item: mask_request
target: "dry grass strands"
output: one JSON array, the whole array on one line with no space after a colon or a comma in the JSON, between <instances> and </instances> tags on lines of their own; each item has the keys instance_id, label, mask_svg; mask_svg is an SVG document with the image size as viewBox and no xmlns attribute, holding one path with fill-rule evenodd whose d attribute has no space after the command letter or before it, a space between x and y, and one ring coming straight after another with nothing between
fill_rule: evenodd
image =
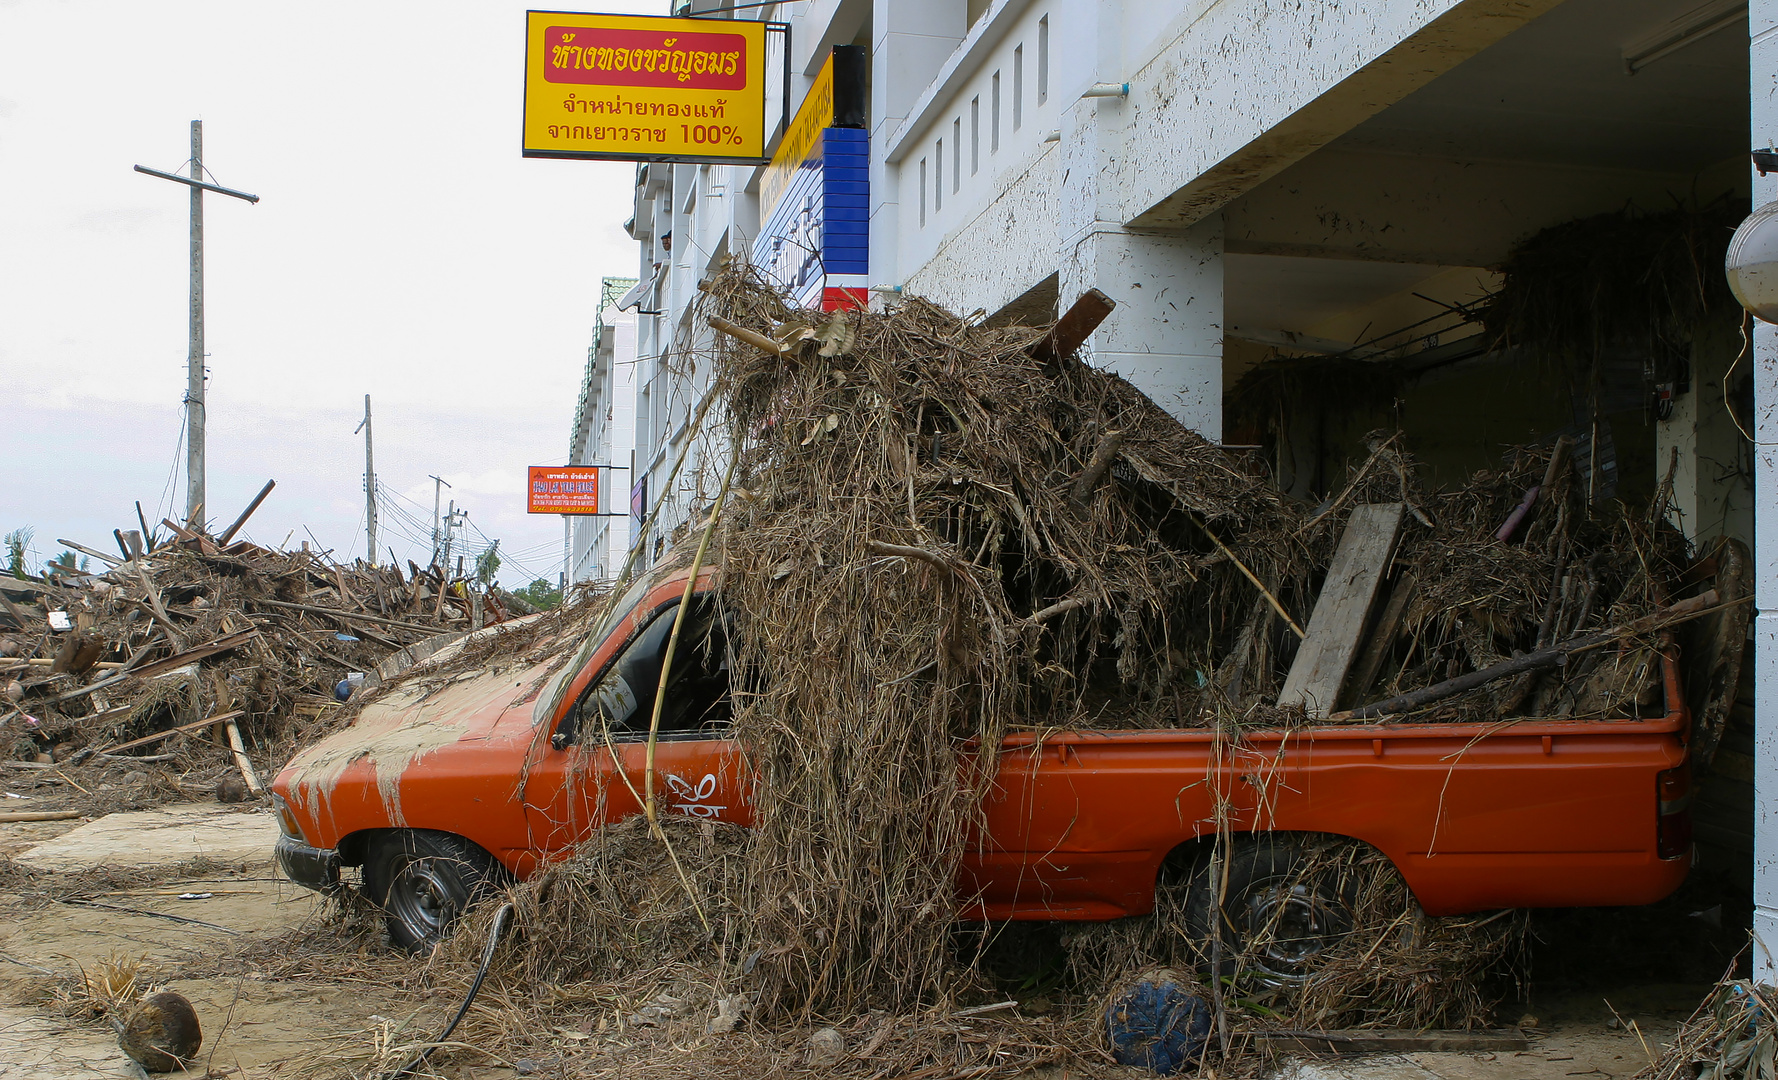
<instances>
[{"instance_id":1,"label":"dry grass strands","mask_svg":"<svg viewBox=\"0 0 1778 1080\"><path fill-rule=\"evenodd\" d=\"M1084 987L1108 989L1121 973L1153 966L1221 973L1223 998L1235 1043L1252 1031L1348 1028L1472 1028L1486 1025L1496 1004L1522 966L1527 923L1520 911L1447 918L1426 917L1391 862L1369 846L1336 837L1298 839L1309 856L1295 865L1294 877L1272 886L1273 895L1318 896L1313 913L1284 904L1264 907L1270 914L1256 926L1245 922L1246 911L1231 911L1221 939L1222 955L1212 964L1207 912L1218 883L1208 864L1174 878L1157 892L1156 909L1150 916L1071 928L1064 937L1071 971ZM1317 923L1313 936L1305 936L1305 918Z\"/></svg>"},{"instance_id":2,"label":"dry grass strands","mask_svg":"<svg viewBox=\"0 0 1778 1080\"><path fill-rule=\"evenodd\" d=\"M1719 983L1684 1024L1656 1061L1635 1075L1636 1080L1769 1080L1778 1077L1778 1012L1774 1006L1772 987L1763 987L1744 979Z\"/></svg>"},{"instance_id":3,"label":"dry grass strands","mask_svg":"<svg viewBox=\"0 0 1778 1080\"><path fill-rule=\"evenodd\" d=\"M752 499L729 509L721 525L724 597L737 622L731 641L736 703L734 731L758 777L747 908L766 1009L910 1008L945 996L957 871L1001 737L1013 724L1071 722L1114 708L1130 723L1177 724L1199 689L1186 678L1200 667L1171 647L1170 633L1220 587L1248 590L1229 565L1209 574L1207 560L1221 557L1203 530L1207 522L1243 537L1279 531L1288 513L1264 484L1179 425L1121 379L1072 364L1050 372L1030 354L1041 330L978 327L916 299L882 315L791 313L744 272L721 275L706 292L706 312L793 344L783 355L725 338L715 362L732 432L750 433L739 482ZM1240 542L1238 558L1262 577L1278 578L1278 549ZM1094 464L1111 432L1122 438L1108 480L1093 486Z\"/></svg>"}]
</instances>

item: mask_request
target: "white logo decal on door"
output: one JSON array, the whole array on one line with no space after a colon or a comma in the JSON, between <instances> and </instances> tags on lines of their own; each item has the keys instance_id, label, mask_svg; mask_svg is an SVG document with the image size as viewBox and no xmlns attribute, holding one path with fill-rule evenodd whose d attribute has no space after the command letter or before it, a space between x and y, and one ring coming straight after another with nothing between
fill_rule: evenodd
<instances>
[{"instance_id":1,"label":"white logo decal on door","mask_svg":"<svg viewBox=\"0 0 1778 1080\"><path fill-rule=\"evenodd\" d=\"M727 806L710 804L705 801L716 795L717 779L714 774L707 774L694 786L678 775L668 774L665 780L672 793L683 801L671 807L691 816L713 819L718 819Z\"/></svg>"}]
</instances>

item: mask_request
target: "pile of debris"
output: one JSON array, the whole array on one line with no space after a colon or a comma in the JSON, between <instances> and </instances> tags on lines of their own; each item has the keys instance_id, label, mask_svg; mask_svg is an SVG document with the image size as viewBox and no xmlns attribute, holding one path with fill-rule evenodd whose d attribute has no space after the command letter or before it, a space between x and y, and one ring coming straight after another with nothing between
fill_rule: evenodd
<instances>
[{"instance_id":1,"label":"pile of debris","mask_svg":"<svg viewBox=\"0 0 1778 1080\"><path fill-rule=\"evenodd\" d=\"M1365 719L1392 722L1500 720L1518 716L1657 717L1667 714L1664 632L1720 600L1708 591L1677 602L1687 549L1660 504L1634 510L1590 498L1564 441L1520 449L1457 491L1427 492L1398 437L1377 435L1338 493L1312 508L1283 497L1258 460L1208 444L1119 377L1081 364L1071 354L1110 304L1090 294L1053 328L987 327L912 298L884 313L791 311L742 270L706 282L705 316L724 333L714 364L737 457L731 498L716 526L734 686L733 734L758 776L744 907L763 1007L790 1011L904 1008L942 998L953 980L953 885L1006 732L1082 728L1215 728L1237 742L1243 730ZM1396 1018L1428 1018L1418 1003Z\"/></svg>"},{"instance_id":2,"label":"pile of debris","mask_svg":"<svg viewBox=\"0 0 1778 1080\"><path fill-rule=\"evenodd\" d=\"M14 769L106 765L151 778L140 767L161 764L189 773L238 771L250 794L262 791L261 768L280 765L292 751L330 729L344 699L406 658L408 662L469 630L511 617L498 592L479 592L433 568L337 564L307 546L287 553L233 538L241 522L214 538L198 526L165 521L169 535L117 530L117 555L70 541L59 541L104 567L89 573L68 562L51 562L41 576L0 577L0 765ZM138 782L135 803L161 801L151 793L167 785Z\"/></svg>"},{"instance_id":3,"label":"pile of debris","mask_svg":"<svg viewBox=\"0 0 1778 1080\"><path fill-rule=\"evenodd\" d=\"M734 738L752 767L754 827L745 833L692 822L610 829L515 892L519 944L501 951L489 985L511 1008L549 1010L551 1023L606 1024L604 993L678 1017L673 1036L753 1016L744 1037L777 1068L819 1017L870 1049L821 1062L830 1072L874 1069L869 1052L898 1039L898 1060L916 1075L1001 1075L1080 1051L1093 1024L1040 1031L986 994L992 985L961 949L956 884L1006 733L1084 728L1209 728L1233 744L1254 728L1347 722L1455 722L1523 716L1663 716L1665 633L1723 599L1685 576L1686 546L1657 504L1633 510L1591 498L1563 441L1519 449L1457 491L1428 492L1399 437L1378 435L1331 499L1306 507L1278 492L1261 461L1198 438L1127 383L1072 356L1110 305L1091 295L1053 327L987 327L912 298L883 313L793 311L743 266L705 281L703 319L725 333L713 352L681 348L680 359L711 371L731 461L701 484L716 499L676 537L675 564L698 548L719 564ZM1353 931L1283 1009L1246 997L1244 1020L1317 1025L1475 1023L1492 1004L1486 977L1516 956L1525 923L1517 917L1427 920L1386 858L1333 844L1324 857L1359 899ZM1177 956L1165 897L1156 915L1074 940L1074 957L1101 970L1168 961L1203 969L1202 957ZM487 946L494 916L483 912L445 946L465 966ZM624 587L572 617L598 627ZM565 624L553 650L594 645ZM539 640L510 635L535 663ZM646 1008L616 1022L646 1029Z\"/></svg>"},{"instance_id":4,"label":"pile of debris","mask_svg":"<svg viewBox=\"0 0 1778 1080\"><path fill-rule=\"evenodd\" d=\"M1648 1067L1638 1072L1633 1080L1768 1080L1778 1074L1778 1008L1774 1007L1772 988L1746 979L1733 979L1725 975Z\"/></svg>"}]
</instances>

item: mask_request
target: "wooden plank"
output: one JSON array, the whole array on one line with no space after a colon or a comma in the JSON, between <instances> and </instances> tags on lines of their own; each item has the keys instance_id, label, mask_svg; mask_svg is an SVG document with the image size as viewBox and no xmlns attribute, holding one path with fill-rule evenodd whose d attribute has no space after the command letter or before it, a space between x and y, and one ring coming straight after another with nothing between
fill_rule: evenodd
<instances>
[{"instance_id":1,"label":"wooden plank","mask_svg":"<svg viewBox=\"0 0 1778 1080\"><path fill-rule=\"evenodd\" d=\"M218 539L218 544L226 546L248 519L259 507L275 486L275 480L269 480L238 517L224 532Z\"/></svg>"},{"instance_id":2,"label":"wooden plank","mask_svg":"<svg viewBox=\"0 0 1778 1080\"><path fill-rule=\"evenodd\" d=\"M1033 346L1030 351L1035 358L1047 365L1053 365L1077 351L1116 307L1116 302L1096 288L1084 292L1061 317L1048 335Z\"/></svg>"},{"instance_id":3,"label":"wooden plank","mask_svg":"<svg viewBox=\"0 0 1778 1080\"><path fill-rule=\"evenodd\" d=\"M1375 595L1395 549L1405 509L1400 502L1354 506L1278 703L1304 706L1311 718L1321 718L1333 710L1344 680L1358 652Z\"/></svg>"},{"instance_id":4,"label":"wooden plank","mask_svg":"<svg viewBox=\"0 0 1778 1080\"><path fill-rule=\"evenodd\" d=\"M1374 684L1400 630L1407 609L1416 591L1416 583L1411 574L1405 571L1395 583L1367 643L1362 657L1352 678L1348 695L1362 695Z\"/></svg>"},{"instance_id":5,"label":"wooden plank","mask_svg":"<svg viewBox=\"0 0 1778 1080\"><path fill-rule=\"evenodd\" d=\"M196 731L224 722L232 722L234 718L244 714L240 709L198 721L189 723L149 735L94 751L102 755L109 754L158 742L174 735Z\"/></svg>"},{"instance_id":6,"label":"wooden plank","mask_svg":"<svg viewBox=\"0 0 1778 1080\"><path fill-rule=\"evenodd\" d=\"M255 598L247 602L253 604L307 612L331 617L342 622L357 622L388 626L398 629L431 634L438 632L439 626L413 623L392 619L386 619L357 612L306 604Z\"/></svg>"},{"instance_id":7,"label":"wooden plank","mask_svg":"<svg viewBox=\"0 0 1778 1080\"><path fill-rule=\"evenodd\" d=\"M228 719L225 724L225 728L234 760L250 791L256 795L263 794L264 789L244 749L244 745L237 726L233 719Z\"/></svg>"},{"instance_id":8,"label":"wooden plank","mask_svg":"<svg viewBox=\"0 0 1778 1080\"><path fill-rule=\"evenodd\" d=\"M1526 1050L1530 1045L1529 1039L1520 1032L1457 1031L1284 1031L1251 1031L1250 1037L1275 1049L1327 1054L1397 1052L1510 1052Z\"/></svg>"},{"instance_id":9,"label":"wooden plank","mask_svg":"<svg viewBox=\"0 0 1778 1080\"><path fill-rule=\"evenodd\" d=\"M81 553L99 559L111 566L121 565L124 560L85 546L67 539L57 538L56 542Z\"/></svg>"},{"instance_id":10,"label":"wooden plank","mask_svg":"<svg viewBox=\"0 0 1778 1080\"><path fill-rule=\"evenodd\" d=\"M255 628L229 634L210 642L144 665L134 670L132 674L138 677L145 677L177 668L212 655L238 647L259 634L259 630Z\"/></svg>"}]
</instances>

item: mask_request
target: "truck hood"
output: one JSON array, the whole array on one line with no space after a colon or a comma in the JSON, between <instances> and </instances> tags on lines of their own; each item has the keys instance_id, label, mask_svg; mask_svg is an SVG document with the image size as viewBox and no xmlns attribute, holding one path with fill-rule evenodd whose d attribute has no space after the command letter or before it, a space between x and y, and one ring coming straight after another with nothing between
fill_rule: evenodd
<instances>
[{"instance_id":1,"label":"truck hood","mask_svg":"<svg viewBox=\"0 0 1778 1080\"><path fill-rule=\"evenodd\" d=\"M342 777L356 766L368 767L393 826L405 826L400 804L401 779L407 771L443 749L460 743L528 737L532 730L535 700L565 658L557 654L534 664L518 658L497 658L488 666L453 672L448 668L470 643L487 634L485 630L445 647L410 670L401 683L364 707L351 725L299 752L280 774L274 786L294 805L313 814L331 813L330 800Z\"/></svg>"}]
</instances>

